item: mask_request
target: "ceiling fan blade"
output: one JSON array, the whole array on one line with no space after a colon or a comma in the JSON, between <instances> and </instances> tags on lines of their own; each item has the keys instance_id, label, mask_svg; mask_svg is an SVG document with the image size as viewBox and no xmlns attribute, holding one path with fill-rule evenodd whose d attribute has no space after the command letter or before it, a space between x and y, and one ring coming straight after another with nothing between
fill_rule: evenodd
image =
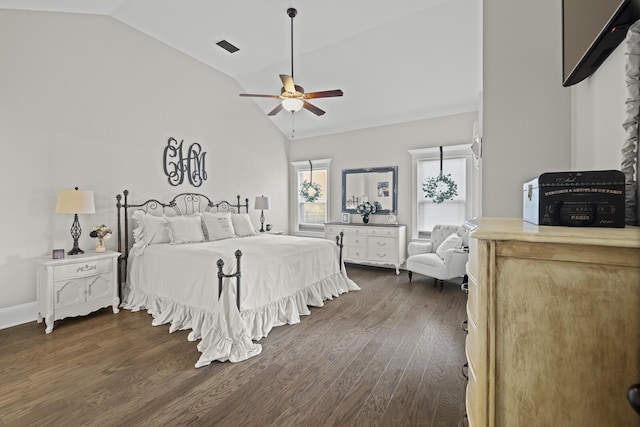
<instances>
[{"instance_id":1,"label":"ceiling fan blade","mask_svg":"<svg viewBox=\"0 0 640 427\"><path fill-rule=\"evenodd\" d=\"M332 97L336 97L343 96L343 91L339 89L334 90L322 91L316 92L306 93L305 92L304 97L308 99L321 98Z\"/></svg>"},{"instance_id":2,"label":"ceiling fan blade","mask_svg":"<svg viewBox=\"0 0 640 427\"><path fill-rule=\"evenodd\" d=\"M325 114L325 111L305 101L304 100L303 108L304 108L319 116Z\"/></svg>"},{"instance_id":3,"label":"ceiling fan blade","mask_svg":"<svg viewBox=\"0 0 640 427\"><path fill-rule=\"evenodd\" d=\"M281 103L278 103L278 104L273 110L268 113L268 116L273 116L279 113L283 108L283 107Z\"/></svg>"},{"instance_id":4,"label":"ceiling fan blade","mask_svg":"<svg viewBox=\"0 0 640 427\"><path fill-rule=\"evenodd\" d=\"M290 93L295 93L296 89L292 77L287 75L282 75L281 73L280 77L283 84L284 90Z\"/></svg>"},{"instance_id":5,"label":"ceiling fan blade","mask_svg":"<svg viewBox=\"0 0 640 427\"><path fill-rule=\"evenodd\" d=\"M255 94L239 94L239 96L248 97L258 97L271 98L275 98L279 99L280 97L276 95Z\"/></svg>"}]
</instances>

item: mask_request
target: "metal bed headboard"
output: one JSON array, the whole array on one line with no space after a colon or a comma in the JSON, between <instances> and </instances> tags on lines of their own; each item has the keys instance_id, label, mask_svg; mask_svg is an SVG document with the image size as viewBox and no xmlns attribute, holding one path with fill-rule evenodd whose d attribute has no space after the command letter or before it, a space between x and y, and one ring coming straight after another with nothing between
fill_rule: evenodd
<instances>
[{"instance_id":1,"label":"metal bed headboard","mask_svg":"<svg viewBox=\"0 0 640 427\"><path fill-rule=\"evenodd\" d=\"M164 203L156 199L150 199L138 204L128 202L129 191L124 189L122 195L116 194L117 220L117 228L118 238L117 249L121 254L118 260L118 277L119 289L126 280L128 255L131 248L129 241L129 222L130 218L129 209L142 210L148 213L159 215L178 216L191 215L201 212L221 212L242 213L242 208L246 214L249 208L249 201L247 197L242 204L241 199L237 194L237 203L222 201L215 203L207 196L199 193L180 193L168 202ZM124 214L120 213L124 209ZM124 234L122 229L124 226Z\"/></svg>"}]
</instances>

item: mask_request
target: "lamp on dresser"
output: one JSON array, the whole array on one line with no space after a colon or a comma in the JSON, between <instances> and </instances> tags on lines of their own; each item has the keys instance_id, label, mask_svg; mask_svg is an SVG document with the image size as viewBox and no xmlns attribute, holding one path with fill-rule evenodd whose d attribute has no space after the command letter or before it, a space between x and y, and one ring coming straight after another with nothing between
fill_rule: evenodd
<instances>
[{"instance_id":1,"label":"lamp on dresser","mask_svg":"<svg viewBox=\"0 0 640 427\"><path fill-rule=\"evenodd\" d=\"M255 198L255 202L254 209L260 209L261 211L260 219L261 227L259 231L261 232L265 232L264 225L265 219L264 214L264 210L266 210L270 209L270 197L260 196Z\"/></svg>"},{"instance_id":2,"label":"lamp on dresser","mask_svg":"<svg viewBox=\"0 0 640 427\"><path fill-rule=\"evenodd\" d=\"M91 214L95 213L94 195L92 191L80 190L76 186L74 190L59 190L55 212L63 214L74 214L74 220L70 229L70 233L74 241L73 247L67 254L71 255L81 254L85 252L79 248L78 241L82 231L78 218L78 214Z\"/></svg>"}]
</instances>

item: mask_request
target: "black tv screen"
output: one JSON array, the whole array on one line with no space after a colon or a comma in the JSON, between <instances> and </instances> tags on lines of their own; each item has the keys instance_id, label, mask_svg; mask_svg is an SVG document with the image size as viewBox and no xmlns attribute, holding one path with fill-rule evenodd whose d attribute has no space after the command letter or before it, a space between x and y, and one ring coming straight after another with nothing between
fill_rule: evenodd
<instances>
[{"instance_id":1,"label":"black tv screen","mask_svg":"<svg viewBox=\"0 0 640 427\"><path fill-rule=\"evenodd\" d=\"M570 86L583 80L593 74L596 70L625 38L629 26L640 18L640 0L563 0L562 5L563 53L563 86Z\"/></svg>"}]
</instances>

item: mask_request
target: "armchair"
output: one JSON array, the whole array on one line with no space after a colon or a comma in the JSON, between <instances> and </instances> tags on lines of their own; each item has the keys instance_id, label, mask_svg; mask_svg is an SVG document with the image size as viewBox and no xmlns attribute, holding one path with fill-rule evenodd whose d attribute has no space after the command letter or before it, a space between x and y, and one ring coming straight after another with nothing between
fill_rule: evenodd
<instances>
[{"instance_id":1,"label":"armchair","mask_svg":"<svg viewBox=\"0 0 640 427\"><path fill-rule=\"evenodd\" d=\"M463 226L453 225L435 225L432 231L431 240L426 242L411 242L408 246L408 257L406 261L406 268L411 282L413 272L433 278L440 284L440 290L444 289L444 281L466 275L466 264L468 260L468 232ZM455 233L459 238L451 236Z\"/></svg>"}]
</instances>

